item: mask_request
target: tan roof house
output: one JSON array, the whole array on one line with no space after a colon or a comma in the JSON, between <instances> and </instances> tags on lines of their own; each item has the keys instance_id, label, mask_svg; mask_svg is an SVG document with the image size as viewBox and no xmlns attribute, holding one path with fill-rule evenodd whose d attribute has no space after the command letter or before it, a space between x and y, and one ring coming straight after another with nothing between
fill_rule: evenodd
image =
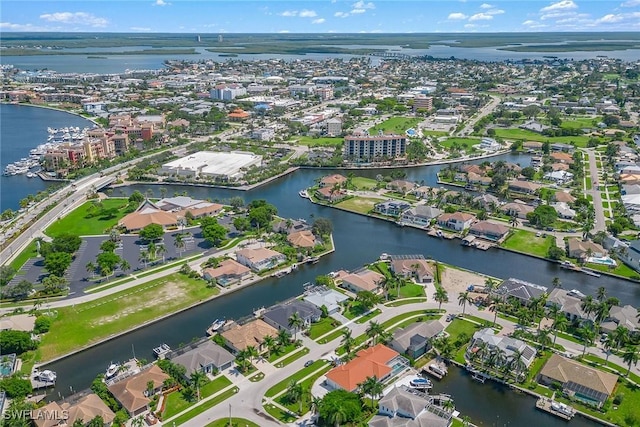
<instances>
[{"instance_id":1,"label":"tan roof house","mask_svg":"<svg viewBox=\"0 0 640 427\"><path fill-rule=\"evenodd\" d=\"M557 162L561 163L565 163L570 165L574 163L573 157L569 154L564 152L554 152L550 154L550 157Z\"/></svg>"},{"instance_id":2,"label":"tan roof house","mask_svg":"<svg viewBox=\"0 0 640 427\"><path fill-rule=\"evenodd\" d=\"M576 198L572 195L570 193L563 191L558 191L554 194L554 198L556 202L561 202L569 204L575 202Z\"/></svg>"},{"instance_id":3,"label":"tan roof house","mask_svg":"<svg viewBox=\"0 0 640 427\"><path fill-rule=\"evenodd\" d=\"M287 237L287 241L293 245L293 246L307 248L313 248L316 244L316 239L314 235L311 230L303 230L301 231L297 231L290 233Z\"/></svg>"},{"instance_id":4,"label":"tan roof house","mask_svg":"<svg viewBox=\"0 0 640 427\"><path fill-rule=\"evenodd\" d=\"M510 202L500 207L500 210L510 216L515 216L521 219L526 219L528 213L533 212L535 208L533 206L523 203L514 202Z\"/></svg>"},{"instance_id":5,"label":"tan roof house","mask_svg":"<svg viewBox=\"0 0 640 427\"><path fill-rule=\"evenodd\" d=\"M386 189L394 191L405 194L417 187L417 183L404 180L395 180L386 184Z\"/></svg>"},{"instance_id":6,"label":"tan roof house","mask_svg":"<svg viewBox=\"0 0 640 427\"><path fill-rule=\"evenodd\" d=\"M577 399L589 402L589 403L596 402L599 407L605 402L614 390L619 376L589 367L575 361L568 359L554 353L544 366L538 375L537 381L546 385L550 385L555 382L560 383L563 388L563 392Z\"/></svg>"},{"instance_id":7,"label":"tan roof house","mask_svg":"<svg viewBox=\"0 0 640 427\"><path fill-rule=\"evenodd\" d=\"M345 190L336 190L331 186L326 187L322 187L316 190L315 195L320 198L328 201L333 202L340 200L347 196Z\"/></svg>"},{"instance_id":8,"label":"tan roof house","mask_svg":"<svg viewBox=\"0 0 640 427\"><path fill-rule=\"evenodd\" d=\"M251 274L251 269L233 260L229 259L223 261L215 268L207 268L203 270L203 277L207 280L215 279L217 283L225 286L243 279Z\"/></svg>"},{"instance_id":9,"label":"tan roof house","mask_svg":"<svg viewBox=\"0 0 640 427\"><path fill-rule=\"evenodd\" d=\"M444 213L437 217L437 222L439 226L454 230L459 232L469 228L476 218L473 214L462 212L456 212L454 213Z\"/></svg>"},{"instance_id":10,"label":"tan roof house","mask_svg":"<svg viewBox=\"0 0 640 427\"><path fill-rule=\"evenodd\" d=\"M140 414L147 410L151 400L147 394L147 384L153 381L153 389L151 394L153 395L161 391L164 381L170 377L166 374L156 365L154 365L149 369L115 383L108 387L109 390L114 397L128 412L132 417Z\"/></svg>"},{"instance_id":11,"label":"tan roof house","mask_svg":"<svg viewBox=\"0 0 640 427\"><path fill-rule=\"evenodd\" d=\"M146 226L152 224L157 224L164 227L177 226L179 217L176 213L163 211L152 202L146 199L138 208L137 210L127 215L119 221L118 225L119 225L127 229L127 231L136 231L140 230Z\"/></svg>"},{"instance_id":12,"label":"tan roof house","mask_svg":"<svg viewBox=\"0 0 640 427\"><path fill-rule=\"evenodd\" d=\"M488 240L497 241L501 239L506 235L507 235L510 229L508 226L500 224L493 223L488 221L479 221L471 225L469 232L471 234Z\"/></svg>"},{"instance_id":13,"label":"tan roof house","mask_svg":"<svg viewBox=\"0 0 640 427\"><path fill-rule=\"evenodd\" d=\"M286 261L286 256L276 251L266 248L257 248L253 249L249 248L250 249L243 249L235 252L238 262L250 268L255 271L260 271L276 267Z\"/></svg>"},{"instance_id":14,"label":"tan roof house","mask_svg":"<svg viewBox=\"0 0 640 427\"><path fill-rule=\"evenodd\" d=\"M509 189L513 191L530 194L535 193L539 189L543 187L542 185L533 182L517 180L509 181L508 185Z\"/></svg>"},{"instance_id":15,"label":"tan roof house","mask_svg":"<svg viewBox=\"0 0 640 427\"><path fill-rule=\"evenodd\" d=\"M586 259L588 256L599 257L605 256L606 252L602 246L593 242L589 241L584 241L578 238L571 238L567 240L568 253L569 257L573 258L582 259Z\"/></svg>"},{"instance_id":16,"label":"tan roof house","mask_svg":"<svg viewBox=\"0 0 640 427\"><path fill-rule=\"evenodd\" d=\"M0 330L13 330L31 332L34 328L36 317L28 314L17 314L19 315L14 315L0 318Z\"/></svg>"},{"instance_id":17,"label":"tan roof house","mask_svg":"<svg viewBox=\"0 0 640 427\"><path fill-rule=\"evenodd\" d=\"M337 184L337 185L341 185L347 181L347 179L345 176L338 174L332 174L334 175L329 175L324 177L320 179L319 186L322 187L332 187Z\"/></svg>"},{"instance_id":18,"label":"tan roof house","mask_svg":"<svg viewBox=\"0 0 640 427\"><path fill-rule=\"evenodd\" d=\"M275 337L278 333L277 329L260 319L257 319L242 325L235 324L229 329L224 331L220 334L224 339L227 346L235 353L244 350L250 346L254 346L260 353L263 349L264 338L268 336Z\"/></svg>"},{"instance_id":19,"label":"tan roof house","mask_svg":"<svg viewBox=\"0 0 640 427\"><path fill-rule=\"evenodd\" d=\"M353 273L339 274L337 279L342 281L341 286L353 292L368 291L376 293L379 289L380 284L384 278L382 274L366 269L362 269Z\"/></svg>"},{"instance_id":20,"label":"tan roof house","mask_svg":"<svg viewBox=\"0 0 640 427\"><path fill-rule=\"evenodd\" d=\"M397 275L402 277L415 279L419 283L427 284L433 282L434 278L434 272L433 268L422 256L418 257L399 257L391 256L391 270Z\"/></svg>"}]
</instances>

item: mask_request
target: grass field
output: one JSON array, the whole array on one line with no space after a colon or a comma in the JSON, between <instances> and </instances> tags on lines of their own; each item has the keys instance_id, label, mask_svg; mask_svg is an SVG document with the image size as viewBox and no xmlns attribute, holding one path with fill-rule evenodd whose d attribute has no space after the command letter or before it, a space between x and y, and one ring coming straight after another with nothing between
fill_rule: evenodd
<instances>
[{"instance_id":1,"label":"grass field","mask_svg":"<svg viewBox=\"0 0 640 427\"><path fill-rule=\"evenodd\" d=\"M321 319L320 321L312 324L309 330L309 338L314 340L323 335L333 330L341 324L330 317L326 317Z\"/></svg>"},{"instance_id":2,"label":"grass field","mask_svg":"<svg viewBox=\"0 0 640 427\"><path fill-rule=\"evenodd\" d=\"M96 210L96 215L92 216L91 212L94 208L94 202L86 202L66 216L54 223L45 230L46 234L52 237L65 233L81 236L86 235L93 235L106 234L110 228L117 224L125 215L135 210L136 206L129 206L127 199L111 198L102 201L103 208L100 210Z\"/></svg>"},{"instance_id":3,"label":"grass field","mask_svg":"<svg viewBox=\"0 0 640 427\"><path fill-rule=\"evenodd\" d=\"M238 392L238 388L235 387L222 393L214 398L199 405L195 407L186 413L173 420L170 425L174 425L178 426L222 402L232 396Z\"/></svg>"},{"instance_id":4,"label":"grass field","mask_svg":"<svg viewBox=\"0 0 640 427\"><path fill-rule=\"evenodd\" d=\"M294 139L298 142L298 144L307 146L312 147L333 147L342 146L345 140L342 138L325 137L317 138L305 136L301 136Z\"/></svg>"},{"instance_id":5,"label":"grass field","mask_svg":"<svg viewBox=\"0 0 640 427\"><path fill-rule=\"evenodd\" d=\"M585 147L590 138L590 137L584 135L572 136L549 137L524 129L502 129L498 128L495 129L497 138L498 137L506 139L527 140L544 142L547 141L551 143L564 143L569 144L574 142L577 147Z\"/></svg>"},{"instance_id":6,"label":"grass field","mask_svg":"<svg viewBox=\"0 0 640 427\"><path fill-rule=\"evenodd\" d=\"M265 394L265 397L272 397L285 390L292 379L293 380L299 381L303 378L311 374L317 370L324 371L324 369L329 367L329 363L324 360L318 360L309 366L300 370L289 377L270 388Z\"/></svg>"},{"instance_id":7,"label":"grass field","mask_svg":"<svg viewBox=\"0 0 640 427\"><path fill-rule=\"evenodd\" d=\"M33 241L27 245L20 254L18 254L14 260L10 264L17 272L30 258L34 258L38 256L37 250L36 243L37 242Z\"/></svg>"},{"instance_id":8,"label":"grass field","mask_svg":"<svg viewBox=\"0 0 640 427\"><path fill-rule=\"evenodd\" d=\"M535 233L525 230L513 230L512 233L502 245L504 248L542 257L546 257L547 253L553 242L553 237L536 237Z\"/></svg>"},{"instance_id":9,"label":"grass field","mask_svg":"<svg viewBox=\"0 0 640 427\"><path fill-rule=\"evenodd\" d=\"M372 210L375 204L384 201L381 199L370 198L362 197L355 197L345 200L335 205L340 208L359 213L367 214Z\"/></svg>"},{"instance_id":10,"label":"grass field","mask_svg":"<svg viewBox=\"0 0 640 427\"><path fill-rule=\"evenodd\" d=\"M602 117L583 117L579 118L571 118L571 120L564 120L560 127L567 129L576 129L591 128L595 127L597 123L602 121Z\"/></svg>"},{"instance_id":11,"label":"grass field","mask_svg":"<svg viewBox=\"0 0 640 427\"><path fill-rule=\"evenodd\" d=\"M163 415L164 419L171 417L181 412L191 406L194 402L186 401L180 391L176 391L168 394ZM224 376L220 376L201 387L200 391L201 399L203 399L223 389L231 384L231 381Z\"/></svg>"},{"instance_id":12,"label":"grass field","mask_svg":"<svg viewBox=\"0 0 640 427\"><path fill-rule=\"evenodd\" d=\"M467 151L473 150L473 145L476 145L480 143L480 140L476 139L468 138L449 138L445 140L437 143L441 146L450 150L454 144L456 144L461 147L463 147Z\"/></svg>"},{"instance_id":13,"label":"grass field","mask_svg":"<svg viewBox=\"0 0 640 427\"><path fill-rule=\"evenodd\" d=\"M628 278L636 280L640 280L640 274L623 263L621 261L617 261L617 265L614 269L610 269L607 265L588 263L586 266L591 269L609 273Z\"/></svg>"},{"instance_id":14,"label":"grass field","mask_svg":"<svg viewBox=\"0 0 640 427\"><path fill-rule=\"evenodd\" d=\"M462 319L456 318L446 327L445 331L449 334L453 343L460 335L464 334L470 338L472 337L475 332L478 328L476 324Z\"/></svg>"},{"instance_id":15,"label":"grass field","mask_svg":"<svg viewBox=\"0 0 640 427\"><path fill-rule=\"evenodd\" d=\"M421 120L420 118L398 117L391 117L385 121L380 124L373 127L369 129L370 134L375 135L381 130L385 133L390 133L402 135L404 136L407 129L414 128Z\"/></svg>"},{"instance_id":16,"label":"grass field","mask_svg":"<svg viewBox=\"0 0 640 427\"><path fill-rule=\"evenodd\" d=\"M159 317L175 312L219 293L217 289L207 287L204 281L190 278L176 273L94 301L57 309L57 316L53 322L50 331L43 336L39 350L44 361L93 344L98 341ZM184 339L190 340L191 336Z\"/></svg>"},{"instance_id":17,"label":"grass field","mask_svg":"<svg viewBox=\"0 0 640 427\"><path fill-rule=\"evenodd\" d=\"M376 188L377 186L377 181L373 179L369 178L354 176L352 180L352 182L356 189L361 190L371 190Z\"/></svg>"}]
</instances>

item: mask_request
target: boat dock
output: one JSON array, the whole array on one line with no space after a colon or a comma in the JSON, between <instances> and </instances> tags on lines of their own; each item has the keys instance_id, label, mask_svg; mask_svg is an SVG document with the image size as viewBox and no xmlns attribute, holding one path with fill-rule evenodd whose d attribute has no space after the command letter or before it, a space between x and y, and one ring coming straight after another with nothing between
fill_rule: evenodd
<instances>
[{"instance_id":1,"label":"boat dock","mask_svg":"<svg viewBox=\"0 0 640 427\"><path fill-rule=\"evenodd\" d=\"M551 414L559 417L568 421L572 419L576 412L574 408L559 402L556 402L549 398L544 397L540 397L536 403L536 408L542 410Z\"/></svg>"},{"instance_id":2,"label":"boat dock","mask_svg":"<svg viewBox=\"0 0 640 427\"><path fill-rule=\"evenodd\" d=\"M441 380L448 373L448 369L444 363L435 360L431 362L426 366L422 369L421 373L424 375L429 375L439 380Z\"/></svg>"},{"instance_id":3,"label":"boat dock","mask_svg":"<svg viewBox=\"0 0 640 427\"><path fill-rule=\"evenodd\" d=\"M169 353L172 349L165 343L164 343L158 347L154 348L153 351L158 359L163 359L165 355Z\"/></svg>"}]
</instances>

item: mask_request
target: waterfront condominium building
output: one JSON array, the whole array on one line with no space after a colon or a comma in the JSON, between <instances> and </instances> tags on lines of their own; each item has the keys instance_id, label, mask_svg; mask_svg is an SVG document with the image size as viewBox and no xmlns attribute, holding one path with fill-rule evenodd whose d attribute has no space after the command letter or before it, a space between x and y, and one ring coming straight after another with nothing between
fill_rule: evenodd
<instances>
[{"instance_id":1,"label":"waterfront condominium building","mask_svg":"<svg viewBox=\"0 0 640 427\"><path fill-rule=\"evenodd\" d=\"M406 152L406 137L393 134L387 135L368 136L366 135L346 136L344 140L344 155L347 159L358 160L366 160L391 159L404 156Z\"/></svg>"}]
</instances>

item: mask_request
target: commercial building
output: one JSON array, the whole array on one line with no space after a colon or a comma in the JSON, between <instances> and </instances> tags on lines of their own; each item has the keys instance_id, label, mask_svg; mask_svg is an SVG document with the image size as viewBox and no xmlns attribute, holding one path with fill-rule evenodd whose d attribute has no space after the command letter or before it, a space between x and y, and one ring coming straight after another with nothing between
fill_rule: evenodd
<instances>
[{"instance_id":1,"label":"commercial building","mask_svg":"<svg viewBox=\"0 0 640 427\"><path fill-rule=\"evenodd\" d=\"M345 137L344 144L344 154L346 158L356 160L373 160L392 159L404 156L406 152L406 145L407 137L394 134L389 135L367 136L362 135L356 136L350 135Z\"/></svg>"},{"instance_id":2,"label":"commercial building","mask_svg":"<svg viewBox=\"0 0 640 427\"><path fill-rule=\"evenodd\" d=\"M242 85L236 84L231 84L227 85L223 84L222 85L218 85L210 91L210 95L211 99L220 100L231 100L236 98L247 94L247 90Z\"/></svg>"},{"instance_id":3,"label":"commercial building","mask_svg":"<svg viewBox=\"0 0 640 427\"><path fill-rule=\"evenodd\" d=\"M160 173L166 175L175 175L184 177L212 179L224 181L230 181L239 179L244 175L244 171L252 166L260 166L262 162L262 156L244 152L215 152L201 151L165 164L161 168Z\"/></svg>"}]
</instances>

